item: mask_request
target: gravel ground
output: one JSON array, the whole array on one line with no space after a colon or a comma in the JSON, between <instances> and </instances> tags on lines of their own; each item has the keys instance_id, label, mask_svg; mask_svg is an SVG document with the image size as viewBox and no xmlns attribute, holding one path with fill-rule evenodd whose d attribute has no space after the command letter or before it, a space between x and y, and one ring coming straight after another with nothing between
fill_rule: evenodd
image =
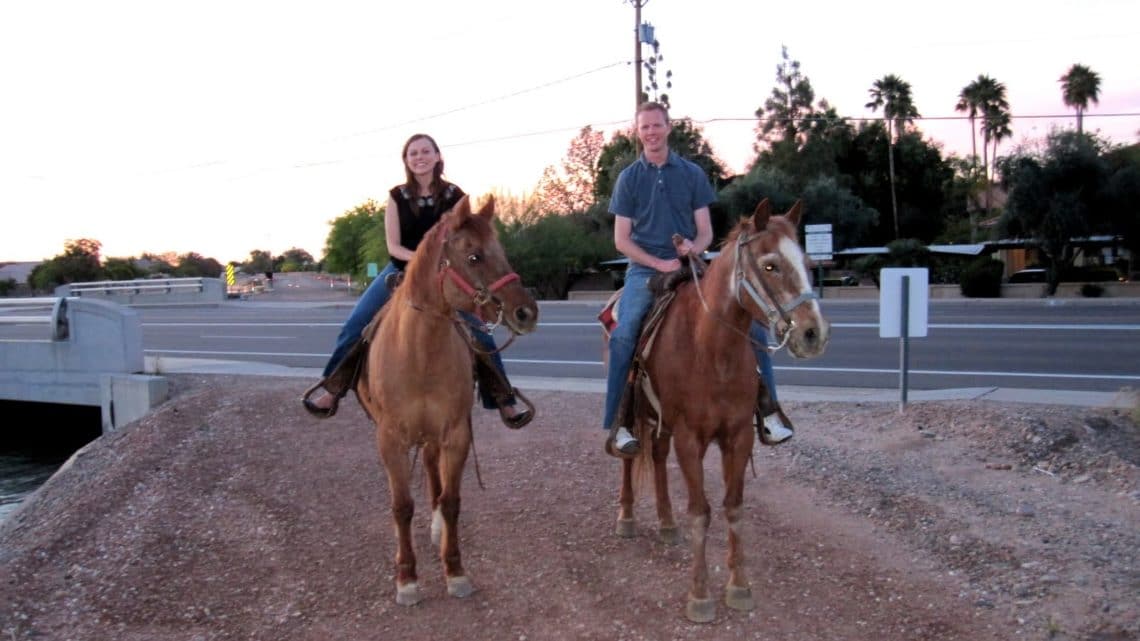
<instances>
[{"instance_id":1,"label":"gravel ground","mask_svg":"<svg viewBox=\"0 0 1140 641\"><path fill-rule=\"evenodd\" d=\"M467 463L460 532L464 563L478 591L467 600L449 599L428 534L429 511L420 503L414 521L423 603L409 609L395 605L393 575L394 544L385 479L377 461L371 425L354 401L323 423L302 413L297 400L307 382L267 377L171 376L173 398L144 419L88 445L0 528L0 639L292 640L445 638L514 640L661 639L947 640L1076 639L1099 641L1140 639L1140 430L1130 416L1114 410L954 401L912 404L901 416L895 404L788 403L798 434L790 445L756 449L755 472L746 485L743 529L757 608L748 614L719 607L715 622L698 626L684 619L690 548L657 541L651 497L638 499L639 535L629 540L614 536L619 464L601 452L600 395L533 392L540 417L519 433L504 429L492 412L475 412L476 456ZM725 525L717 512L710 531L709 555L713 584L724 584ZM712 505L720 504L719 458L713 450L705 464ZM684 487L673 467L674 507L684 510Z\"/></svg>"}]
</instances>

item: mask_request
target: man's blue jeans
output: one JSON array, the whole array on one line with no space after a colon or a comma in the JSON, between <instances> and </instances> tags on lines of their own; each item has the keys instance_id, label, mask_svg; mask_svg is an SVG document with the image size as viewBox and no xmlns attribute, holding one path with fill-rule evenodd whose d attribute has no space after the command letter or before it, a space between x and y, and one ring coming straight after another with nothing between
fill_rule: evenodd
<instances>
[{"instance_id":1,"label":"man's blue jeans","mask_svg":"<svg viewBox=\"0 0 1140 641\"><path fill-rule=\"evenodd\" d=\"M623 291L620 303L618 323L611 334L609 341L609 359L603 429L610 429L625 388L638 340L642 322L652 305L654 298L647 285L649 278L658 272L654 269L631 262L626 274Z\"/></svg>"},{"instance_id":2,"label":"man's blue jeans","mask_svg":"<svg viewBox=\"0 0 1140 641\"><path fill-rule=\"evenodd\" d=\"M390 261L368 287L357 302L338 335L334 349L323 371L323 375L327 377L333 372L352 346L360 337L364 329L392 295L385 282L387 275L401 271ZM482 350L490 352L496 349L494 338L477 328L482 325L472 314L460 313L472 328L472 334ZM484 408L493 409L498 406L489 392L480 385L480 394ZM499 354L495 353L491 356L497 369L505 376L505 367Z\"/></svg>"}]
</instances>

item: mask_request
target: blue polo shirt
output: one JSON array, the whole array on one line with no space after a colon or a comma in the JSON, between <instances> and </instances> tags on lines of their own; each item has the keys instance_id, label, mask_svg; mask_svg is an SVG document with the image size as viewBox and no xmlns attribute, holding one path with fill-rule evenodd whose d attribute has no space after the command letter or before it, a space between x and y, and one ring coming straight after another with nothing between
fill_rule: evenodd
<instances>
[{"instance_id":1,"label":"blue polo shirt","mask_svg":"<svg viewBox=\"0 0 1140 641\"><path fill-rule=\"evenodd\" d=\"M671 239L675 232L691 240L696 237L695 211L712 203L716 198L707 177L698 165L670 151L664 164L658 167L646 160L644 154L619 174L610 203L610 214L631 218L631 239L649 254L666 260L676 258L676 251Z\"/></svg>"}]
</instances>

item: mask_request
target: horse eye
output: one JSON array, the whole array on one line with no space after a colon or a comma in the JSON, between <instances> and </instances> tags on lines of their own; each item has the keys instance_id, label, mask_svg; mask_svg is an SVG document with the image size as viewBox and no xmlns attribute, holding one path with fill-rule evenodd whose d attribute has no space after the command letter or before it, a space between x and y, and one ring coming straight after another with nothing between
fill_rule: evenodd
<instances>
[{"instance_id":1,"label":"horse eye","mask_svg":"<svg viewBox=\"0 0 1140 641\"><path fill-rule=\"evenodd\" d=\"M766 264L764 267L765 271L771 272L778 271L778 269L776 265L772 264Z\"/></svg>"},{"instance_id":2,"label":"horse eye","mask_svg":"<svg viewBox=\"0 0 1140 641\"><path fill-rule=\"evenodd\" d=\"M483 258L478 254L470 254L467 258L468 262L472 264L476 264L480 262Z\"/></svg>"}]
</instances>

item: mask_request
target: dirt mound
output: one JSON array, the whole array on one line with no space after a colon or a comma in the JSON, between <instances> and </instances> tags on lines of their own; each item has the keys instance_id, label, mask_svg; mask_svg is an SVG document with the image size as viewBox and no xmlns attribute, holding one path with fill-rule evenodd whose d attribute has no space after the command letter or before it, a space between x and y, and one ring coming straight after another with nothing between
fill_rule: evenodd
<instances>
[{"instance_id":1,"label":"dirt mound","mask_svg":"<svg viewBox=\"0 0 1140 641\"><path fill-rule=\"evenodd\" d=\"M683 614L690 556L688 545L668 546L657 541L651 499L638 500L639 537L614 537L618 465L601 452L600 395L533 392L540 417L519 433L502 428L495 413L475 410L476 451L465 480L460 533L465 565L478 591L465 601L447 598L422 501L414 519L423 603L410 609L394 604L392 529L384 474L377 461L370 425L354 402L324 423L304 416L297 399L307 382L284 379L175 376L174 398L145 419L87 446L0 529L0 632L5 639L37 639L540 639L1140 639L1137 427L1126 416L1107 410L968 402L915 403L901 416L893 404L788 404L799 434L788 446L756 449L756 476L747 482L743 528L757 609L745 614L720 606L713 624L690 625ZM725 525L717 512L709 535L713 584L724 584ZM722 501L716 450L705 465L711 504ZM684 512L684 487L673 468L675 506Z\"/></svg>"}]
</instances>

